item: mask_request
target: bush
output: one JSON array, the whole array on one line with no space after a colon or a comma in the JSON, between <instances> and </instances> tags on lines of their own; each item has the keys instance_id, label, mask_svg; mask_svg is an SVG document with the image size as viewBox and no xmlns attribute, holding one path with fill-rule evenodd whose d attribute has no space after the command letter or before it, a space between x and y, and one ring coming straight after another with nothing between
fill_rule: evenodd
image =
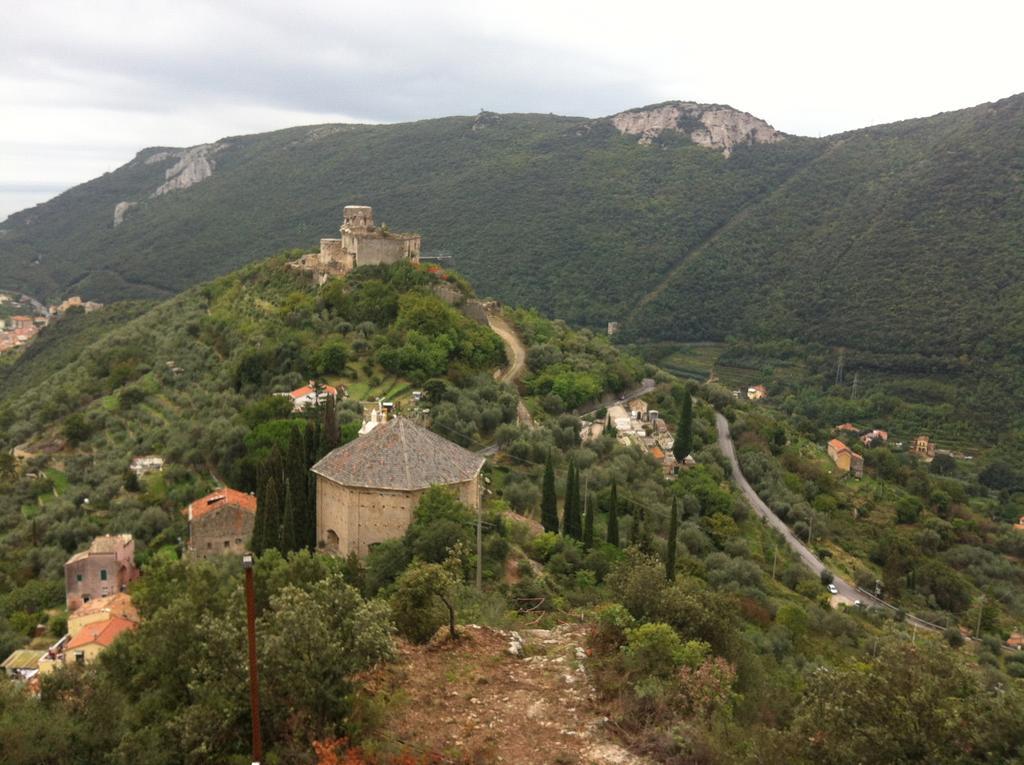
<instances>
[{"instance_id":1,"label":"bush","mask_svg":"<svg viewBox=\"0 0 1024 765\"><path fill-rule=\"evenodd\" d=\"M944 638L950 647L955 648L959 648L964 644L965 640L959 628L954 626L955 627L948 627L943 633Z\"/></svg>"}]
</instances>

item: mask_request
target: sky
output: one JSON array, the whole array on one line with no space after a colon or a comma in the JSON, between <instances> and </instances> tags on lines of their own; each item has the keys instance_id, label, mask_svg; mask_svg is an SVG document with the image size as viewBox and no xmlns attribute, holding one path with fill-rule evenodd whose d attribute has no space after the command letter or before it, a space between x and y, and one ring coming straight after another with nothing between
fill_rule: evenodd
<instances>
[{"instance_id":1,"label":"sky","mask_svg":"<svg viewBox=\"0 0 1024 765\"><path fill-rule=\"evenodd\" d=\"M539 112L595 117L670 99L726 104L759 116L789 134L821 135L971 106L1024 91L1024 63L1019 32L1024 26L1024 3L1014 0L961 3L909 0L710 2L648 0L642 3L563 0L493 0L420 2L325 0L120 0L0 0L0 219L119 166L147 146L190 146L227 136L323 122L397 122L480 111Z\"/></svg>"}]
</instances>

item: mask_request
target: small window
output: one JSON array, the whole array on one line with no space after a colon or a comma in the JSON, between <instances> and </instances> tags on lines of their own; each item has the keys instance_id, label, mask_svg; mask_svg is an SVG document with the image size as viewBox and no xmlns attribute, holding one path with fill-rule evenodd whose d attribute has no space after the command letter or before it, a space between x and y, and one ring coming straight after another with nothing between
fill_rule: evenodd
<instances>
[{"instance_id":1,"label":"small window","mask_svg":"<svg viewBox=\"0 0 1024 765\"><path fill-rule=\"evenodd\" d=\"M77 574L76 577L76 582L80 582L79 583L83 581L83 575L81 574Z\"/></svg>"},{"instance_id":2,"label":"small window","mask_svg":"<svg viewBox=\"0 0 1024 765\"><path fill-rule=\"evenodd\" d=\"M242 542L241 538L236 538L235 540L235 544L239 546Z\"/></svg>"},{"instance_id":3,"label":"small window","mask_svg":"<svg viewBox=\"0 0 1024 765\"><path fill-rule=\"evenodd\" d=\"M75 651L75 660L76 664L83 665L85 664L85 656L84 651Z\"/></svg>"},{"instance_id":4,"label":"small window","mask_svg":"<svg viewBox=\"0 0 1024 765\"><path fill-rule=\"evenodd\" d=\"M208 542L207 545L207 549L212 549L212 542Z\"/></svg>"},{"instance_id":5,"label":"small window","mask_svg":"<svg viewBox=\"0 0 1024 765\"><path fill-rule=\"evenodd\" d=\"M107 581L108 576L107 575L107 570L105 569L101 569L100 574L100 580L103 581Z\"/></svg>"},{"instance_id":6,"label":"small window","mask_svg":"<svg viewBox=\"0 0 1024 765\"><path fill-rule=\"evenodd\" d=\"M224 540L223 545L224 548L228 548L230 544L230 541L228 540Z\"/></svg>"},{"instance_id":7,"label":"small window","mask_svg":"<svg viewBox=\"0 0 1024 765\"><path fill-rule=\"evenodd\" d=\"M89 603L91 599L91 595L87 594L86 594L84 595L83 596L83 603Z\"/></svg>"}]
</instances>

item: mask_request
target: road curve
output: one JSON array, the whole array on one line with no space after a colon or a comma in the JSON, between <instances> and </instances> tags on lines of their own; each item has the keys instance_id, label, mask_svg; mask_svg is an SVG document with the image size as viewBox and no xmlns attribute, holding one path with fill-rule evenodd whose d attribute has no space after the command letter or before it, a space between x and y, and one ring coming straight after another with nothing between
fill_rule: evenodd
<instances>
[{"instance_id":1,"label":"road curve","mask_svg":"<svg viewBox=\"0 0 1024 765\"><path fill-rule=\"evenodd\" d=\"M527 353L525 347L515 331L504 318L492 313L488 313L488 322L492 330L501 337L511 356L510 365L505 370L498 370L495 374L495 379L501 382L514 383L525 371Z\"/></svg>"},{"instance_id":2,"label":"road curve","mask_svg":"<svg viewBox=\"0 0 1024 765\"><path fill-rule=\"evenodd\" d=\"M802 563L818 576L826 567L821 561L763 501L749 484L740 468L731 436L728 421L724 415L716 411L715 416L719 448L728 460L732 469L732 479L755 512L782 535L788 545L799 557ZM865 603L869 598L840 577L834 575L833 582L839 592L835 598L850 603L860 600Z\"/></svg>"},{"instance_id":3,"label":"road curve","mask_svg":"<svg viewBox=\"0 0 1024 765\"><path fill-rule=\"evenodd\" d=\"M732 479L756 513L780 533L788 545L799 557L802 563L817 575L826 567L801 540L796 537L792 531L761 499L747 481L740 468L731 436L728 421L721 413L716 411L715 416L719 448L729 461L732 471ZM865 607L888 609L894 611L899 609L856 587L833 573L833 583L839 592L831 598L833 606L839 603L852 604L859 601ZM909 613L905 613L906 622L928 630L941 631L941 627Z\"/></svg>"}]
</instances>

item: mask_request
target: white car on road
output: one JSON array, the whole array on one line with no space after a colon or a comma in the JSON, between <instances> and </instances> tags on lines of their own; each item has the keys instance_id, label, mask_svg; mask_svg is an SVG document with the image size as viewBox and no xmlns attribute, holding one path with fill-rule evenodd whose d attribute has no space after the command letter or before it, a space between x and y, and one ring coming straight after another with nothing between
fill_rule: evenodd
<instances>
[{"instance_id":1,"label":"white car on road","mask_svg":"<svg viewBox=\"0 0 1024 765\"><path fill-rule=\"evenodd\" d=\"M827 586L828 591L834 595L838 595L839 591L835 584L829 583Z\"/></svg>"}]
</instances>

